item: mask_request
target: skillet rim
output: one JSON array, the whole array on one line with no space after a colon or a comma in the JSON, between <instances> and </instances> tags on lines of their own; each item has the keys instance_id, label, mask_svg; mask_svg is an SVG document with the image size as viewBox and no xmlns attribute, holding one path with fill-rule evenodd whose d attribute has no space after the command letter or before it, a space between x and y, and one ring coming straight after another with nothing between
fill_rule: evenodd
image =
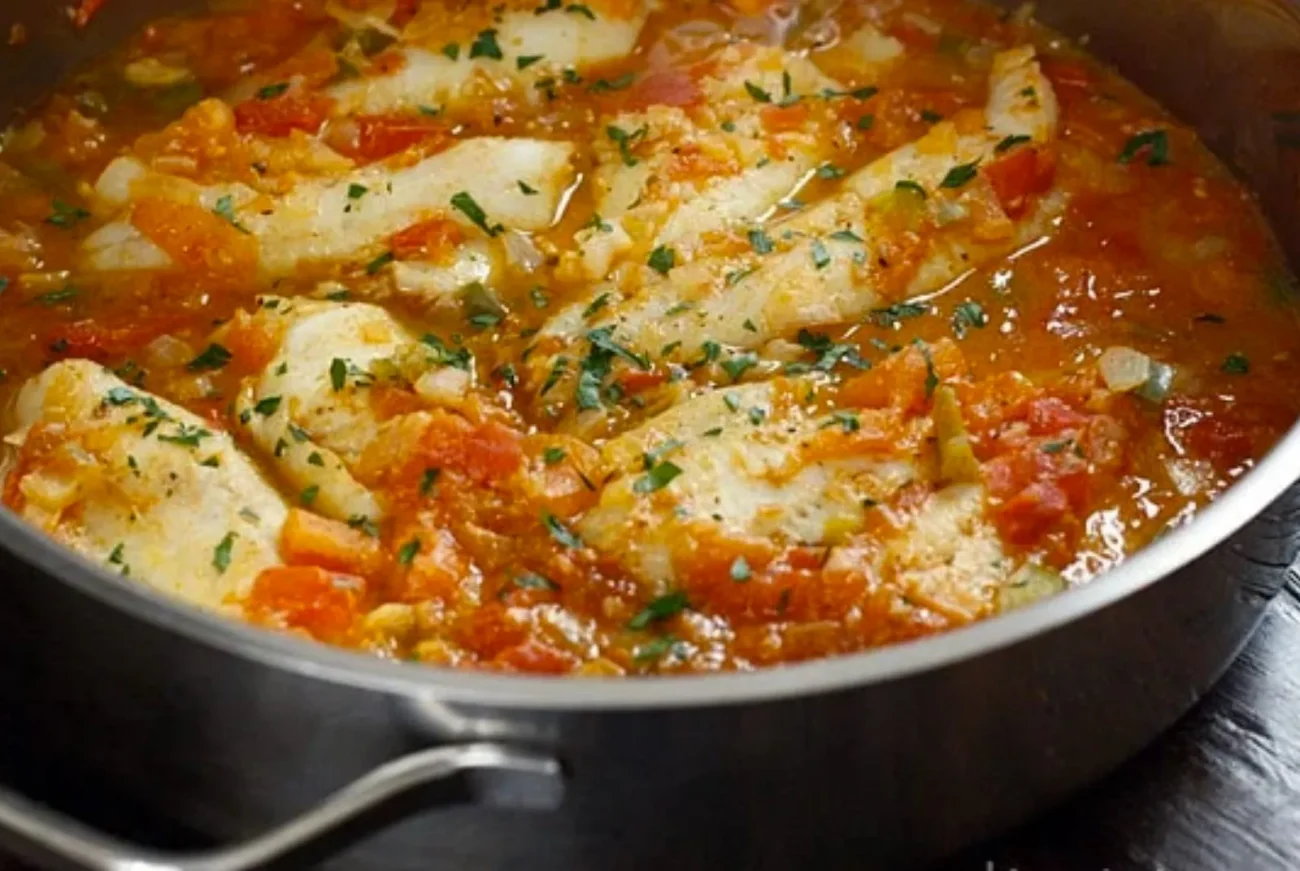
<instances>
[{"instance_id":1,"label":"skillet rim","mask_svg":"<svg viewBox=\"0 0 1300 871\"><path fill-rule=\"evenodd\" d=\"M56 581L138 620L256 664L339 685L408 697L510 710L597 711L675 709L760 703L861 688L938 670L1030 639L1081 620L1104 608L1120 604L1148 586L1162 582L1248 525L1300 478L1300 420L1255 467L1186 524L1145 547L1115 567L1083 584L1016 611L916 640L853 653L753 671L660 677L588 678L502 675L410 664L286 635L207 612L110 572L60 544L4 507L0 512L0 548Z\"/></svg>"}]
</instances>

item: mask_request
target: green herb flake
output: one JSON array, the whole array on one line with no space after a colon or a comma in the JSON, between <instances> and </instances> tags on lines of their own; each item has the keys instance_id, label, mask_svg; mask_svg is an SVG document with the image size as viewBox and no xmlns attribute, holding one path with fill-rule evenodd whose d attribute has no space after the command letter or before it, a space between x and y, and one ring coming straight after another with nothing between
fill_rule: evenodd
<instances>
[{"instance_id":1,"label":"green herb flake","mask_svg":"<svg viewBox=\"0 0 1300 871\"><path fill-rule=\"evenodd\" d=\"M856 129L860 131L869 131L874 127L875 121L875 116L869 113L861 116L855 124Z\"/></svg>"},{"instance_id":2,"label":"green herb flake","mask_svg":"<svg viewBox=\"0 0 1300 871\"><path fill-rule=\"evenodd\" d=\"M661 244L652 251L647 260L647 264L658 273L666 276L671 269L676 265L676 252L671 248Z\"/></svg>"},{"instance_id":3,"label":"green herb flake","mask_svg":"<svg viewBox=\"0 0 1300 871\"><path fill-rule=\"evenodd\" d=\"M35 297L34 301L44 306L50 307L73 300L79 293L79 289L69 286L58 290L46 292Z\"/></svg>"},{"instance_id":4,"label":"green herb flake","mask_svg":"<svg viewBox=\"0 0 1300 871\"><path fill-rule=\"evenodd\" d=\"M539 62L544 59L544 55L521 55L516 58L516 65L518 70L523 70Z\"/></svg>"},{"instance_id":5,"label":"green herb flake","mask_svg":"<svg viewBox=\"0 0 1300 871\"><path fill-rule=\"evenodd\" d=\"M748 237L752 250L757 254L762 255L766 255L774 250L774 243L768 234L761 228L755 228L748 231Z\"/></svg>"},{"instance_id":6,"label":"green herb flake","mask_svg":"<svg viewBox=\"0 0 1300 871\"><path fill-rule=\"evenodd\" d=\"M277 82L259 88L256 92L256 99L263 101L271 100L282 95L289 89L290 85L288 82Z\"/></svg>"},{"instance_id":7,"label":"green herb flake","mask_svg":"<svg viewBox=\"0 0 1300 871\"><path fill-rule=\"evenodd\" d=\"M633 491L639 494L646 494L657 491L665 487L683 472L680 467L668 461L663 461L654 465L648 472L633 483Z\"/></svg>"},{"instance_id":8,"label":"green herb flake","mask_svg":"<svg viewBox=\"0 0 1300 871\"><path fill-rule=\"evenodd\" d=\"M819 240L814 240L811 245L811 257L815 268L819 270L826 268L830 264L832 260L831 256L823 243Z\"/></svg>"},{"instance_id":9,"label":"green herb flake","mask_svg":"<svg viewBox=\"0 0 1300 871\"><path fill-rule=\"evenodd\" d=\"M978 160L969 163L957 165L950 169L940 183L940 188L957 189L974 179L978 172Z\"/></svg>"},{"instance_id":10,"label":"green herb flake","mask_svg":"<svg viewBox=\"0 0 1300 871\"><path fill-rule=\"evenodd\" d=\"M516 575L512 575L511 581L516 588L527 590L542 590L552 592L558 592L561 588L557 583L537 573L529 571Z\"/></svg>"},{"instance_id":11,"label":"green herb flake","mask_svg":"<svg viewBox=\"0 0 1300 871\"><path fill-rule=\"evenodd\" d=\"M319 494L319 485L312 484L303 489L300 494L300 502L305 507L309 507L312 505Z\"/></svg>"},{"instance_id":12,"label":"green herb flake","mask_svg":"<svg viewBox=\"0 0 1300 871\"><path fill-rule=\"evenodd\" d=\"M204 371L219 370L229 363L232 358L231 352L221 345L212 343L186 364L189 371Z\"/></svg>"},{"instance_id":13,"label":"green herb flake","mask_svg":"<svg viewBox=\"0 0 1300 871\"><path fill-rule=\"evenodd\" d=\"M399 563L404 566L410 566L421 549L421 542L419 538L413 538L401 546L397 553L397 559Z\"/></svg>"},{"instance_id":14,"label":"green herb flake","mask_svg":"<svg viewBox=\"0 0 1300 871\"><path fill-rule=\"evenodd\" d=\"M624 90L631 86L636 78L636 74L632 71L611 79L599 79L590 85L588 90L593 93L604 93Z\"/></svg>"},{"instance_id":15,"label":"green herb flake","mask_svg":"<svg viewBox=\"0 0 1300 871\"><path fill-rule=\"evenodd\" d=\"M1221 371L1228 374L1237 375L1249 374L1251 368L1250 362L1247 356L1241 353L1232 353L1225 358L1221 366Z\"/></svg>"},{"instance_id":16,"label":"green herb flake","mask_svg":"<svg viewBox=\"0 0 1300 871\"><path fill-rule=\"evenodd\" d=\"M744 88L751 98L760 103L771 103L772 99L771 94L753 82L746 80L744 83Z\"/></svg>"},{"instance_id":17,"label":"green herb flake","mask_svg":"<svg viewBox=\"0 0 1300 871\"><path fill-rule=\"evenodd\" d=\"M425 469L422 474L419 486L419 493L423 496L429 496L441 474L440 468L431 467Z\"/></svg>"},{"instance_id":18,"label":"green herb flake","mask_svg":"<svg viewBox=\"0 0 1300 871\"><path fill-rule=\"evenodd\" d=\"M654 623L662 622L676 616L689 607L689 603L685 592L675 591L654 599L628 622L627 627L633 630L642 630Z\"/></svg>"},{"instance_id":19,"label":"green herb flake","mask_svg":"<svg viewBox=\"0 0 1300 871\"><path fill-rule=\"evenodd\" d=\"M564 12L571 14L577 14L587 18L592 21L596 21L596 15L586 4L572 3L565 7Z\"/></svg>"},{"instance_id":20,"label":"green herb flake","mask_svg":"<svg viewBox=\"0 0 1300 871\"><path fill-rule=\"evenodd\" d=\"M497 42L497 29L487 29L480 32L471 44L468 55L470 59L484 57L495 60L502 60L504 56Z\"/></svg>"},{"instance_id":21,"label":"green herb flake","mask_svg":"<svg viewBox=\"0 0 1300 871\"><path fill-rule=\"evenodd\" d=\"M871 310L868 316L871 322L878 326L888 328L895 328L904 320L922 316L928 313L929 309L927 305L920 303L903 302L894 304L885 308Z\"/></svg>"},{"instance_id":22,"label":"green herb flake","mask_svg":"<svg viewBox=\"0 0 1300 871\"><path fill-rule=\"evenodd\" d=\"M355 183L349 183L347 190L347 197L352 200L360 199L362 197L368 192L368 188L363 185Z\"/></svg>"},{"instance_id":23,"label":"green herb flake","mask_svg":"<svg viewBox=\"0 0 1300 871\"><path fill-rule=\"evenodd\" d=\"M918 182L908 179L898 181L895 185L895 190L900 191L905 191L920 196L922 200L927 198L927 193L924 188Z\"/></svg>"},{"instance_id":24,"label":"green herb flake","mask_svg":"<svg viewBox=\"0 0 1300 871\"><path fill-rule=\"evenodd\" d=\"M1007 152L1020 145L1028 143L1032 141L1032 136L1021 134L1010 134L1002 139L995 147L995 153L1002 154Z\"/></svg>"},{"instance_id":25,"label":"green herb flake","mask_svg":"<svg viewBox=\"0 0 1300 871\"><path fill-rule=\"evenodd\" d=\"M463 214L474 224L491 237L495 237L504 229L500 224L490 225L485 212L468 192L462 191L453 195L450 199L451 206Z\"/></svg>"},{"instance_id":26,"label":"green herb flake","mask_svg":"<svg viewBox=\"0 0 1300 871\"><path fill-rule=\"evenodd\" d=\"M1120 164L1127 165L1134 161L1141 152L1146 151L1146 164L1152 168L1170 164L1168 135L1165 130L1158 129L1141 132L1129 138L1117 159Z\"/></svg>"},{"instance_id":27,"label":"green herb flake","mask_svg":"<svg viewBox=\"0 0 1300 871\"><path fill-rule=\"evenodd\" d=\"M281 405L282 397L278 396L271 396L258 401L254 406L254 412L264 417L275 413Z\"/></svg>"},{"instance_id":28,"label":"green herb flake","mask_svg":"<svg viewBox=\"0 0 1300 871\"><path fill-rule=\"evenodd\" d=\"M553 539L565 547L578 550L584 546L579 536L572 531L558 518L549 512L544 512L541 520Z\"/></svg>"},{"instance_id":29,"label":"green herb flake","mask_svg":"<svg viewBox=\"0 0 1300 871\"><path fill-rule=\"evenodd\" d=\"M366 265L365 270L366 274L371 276L375 275L386 266L394 261L395 257L394 253L390 250L384 252L375 258Z\"/></svg>"},{"instance_id":30,"label":"green herb flake","mask_svg":"<svg viewBox=\"0 0 1300 871\"><path fill-rule=\"evenodd\" d=\"M460 53L460 48L458 44L454 43L448 43L442 47L441 52L443 55L454 61L458 60Z\"/></svg>"},{"instance_id":31,"label":"green herb flake","mask_svg":"<svg viewBox=\"0 0 1300 871\"><path fill-rule=\"evenodd\" d=\"M62 228L69 228L90 217L92 213L81 207L72 205L58 199L54 199L51 204L51 214L45 218L45 223Z\"/></svg>"},{"instance_id":32,"label":"green herb flake","mask_svg":"<svg viewBox=\"0 0 1300 871\"><path fill-rule=\"evenodd\" d=\"M533 196L538 195L539 191L520 179L517 184L522 194L526 196Z\"/></svg>"},{"instance_id":33,"label":"green herb flake","mask_svg":"<svg viewBox=\"0 0 1300 871\"><path fill-rule=\"evenodd\" d=\"M211 564L222 575L228 568L231 562L232 551L236 534L232 531L226 534L214 548Z\"/></svg>"},{"instance_id":34,"label":"green herb flake","mask_svg":"<svg viewBox=\"0 0 1300 871\"><path fill-rule=\"evenodd\" d=\"M958 339L964 338L971 329L983 329L989 322L987 314L978 302L966 301L957 305L954 309L951 321L952 329Z\"/></svg>"}]
</instances>

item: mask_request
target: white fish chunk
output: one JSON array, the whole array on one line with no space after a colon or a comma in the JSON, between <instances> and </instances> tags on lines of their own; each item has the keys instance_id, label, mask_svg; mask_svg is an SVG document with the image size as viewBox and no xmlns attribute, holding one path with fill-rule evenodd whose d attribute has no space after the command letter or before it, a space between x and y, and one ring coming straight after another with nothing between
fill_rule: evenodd
<instances>
[{"instance_id":1,"label":"white fish chunk","mask_svg":"<svg viewBox=\"0 0 1300 871\"><path fill-rule=\"evenodd\" d=\"M130 386L96 363L71 359L53 365L23 386L16 404L17 429L5 438L19 453L8 462L9 483L19 495L15 510L23 517L84 556L158 590L204 608L223 609L233 606L247 593L260 570L279 563L278 535L287 513L283 499L225 433L211 428L210 423L159 397Z\"/></svg>"}]
</instances>

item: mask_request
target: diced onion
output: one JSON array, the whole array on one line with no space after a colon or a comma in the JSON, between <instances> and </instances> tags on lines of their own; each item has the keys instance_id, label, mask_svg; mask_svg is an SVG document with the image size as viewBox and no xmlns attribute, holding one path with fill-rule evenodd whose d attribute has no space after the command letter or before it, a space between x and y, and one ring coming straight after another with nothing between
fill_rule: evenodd
<instances>
[{"instance_id":1,"label":"diced onion","mask_svg":"<svg viewBox=\"0 0 1300 871\"><path fill-rule=\"evenodd\" d=\"M165 334L158 337L148 344L144 350L144 358L147 365L156 366L165 368L178 367L185 364L194 358L195 353L189 344L170 335Z\"/></svg>"},{"instance_id":2,"label":"diced onion","mask_svg":"<svg viewBox=\"0 0 1300 871\"><path fill-rule=\"evenodd\" d=\"M1151 374L1151 359L1146 354L1124 346L1113 346L1105 350L1099 360L1099 370L1107 386L1113 391L1126 392L1134 390L1146 383Z\"/></svg>"},{"instance_id":3,"label":"diced onion","mask_svg":"<svg viewBox=\"0 0 1300 871\"><path fill-rule=\"evenodd\" d=\"M129 63L124 67L123 75L128 82L139 87L150 88L166 88L186 82L192 78L191 71L183 67L166 64L153 57L144 57Z\"/></svg>"},{"instance_id":4,"label":"diced onion","mask_svg":"<svg viewBox=\"0 0 1300 871\"><path fill-rule=\"evenodd\" d=\"M1030 562L1018 569L998 592L998 609L1004 612L1023 607L1064 590L1066 586L1065 580L1059 572Z\"/></svg>"},{"instance_id":5,"label":"diced onion","mask_svg":"<svg viewBox=\"0 0 1300 871\"><path fill-rule=\"evenodd\" d=\"M543 264L545 259L543 254L528 234L515 231L508 231L504 236L504 246L508 262L522 271L529 273L533 272Z\"/></svg>"}]
</instances>

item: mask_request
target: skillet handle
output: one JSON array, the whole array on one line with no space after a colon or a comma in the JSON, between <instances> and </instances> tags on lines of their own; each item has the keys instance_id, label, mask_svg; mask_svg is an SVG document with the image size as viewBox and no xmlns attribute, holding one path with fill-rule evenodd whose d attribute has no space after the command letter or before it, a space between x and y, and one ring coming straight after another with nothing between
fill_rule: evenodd
<instances>
[{"instance_id":1,"label":"skillet handle","mask_svg":"<svg viewBox=\"0 0 1300 871\"><path fill-rule=\"evenodd\" d=\"M419 751L380 765L289 821L241 843L202 852L178 854L156 852L103 834L0 787L0 842L43 866L100 871L247 871L294 857L293 867L303 867L304 851L333 852L341 846L338 835L346 842L371 834L395 817L376 820L376 815L400 797L417 798L413 794L419 787L460 787L452 800L468 800L494 807L542 810L555 809L563 799L563 771L557 759L537 751L485 742L447 746ZM406 804L401 813L449 802L446 788L437 800Z\"/></svg>"}]
</instances>

